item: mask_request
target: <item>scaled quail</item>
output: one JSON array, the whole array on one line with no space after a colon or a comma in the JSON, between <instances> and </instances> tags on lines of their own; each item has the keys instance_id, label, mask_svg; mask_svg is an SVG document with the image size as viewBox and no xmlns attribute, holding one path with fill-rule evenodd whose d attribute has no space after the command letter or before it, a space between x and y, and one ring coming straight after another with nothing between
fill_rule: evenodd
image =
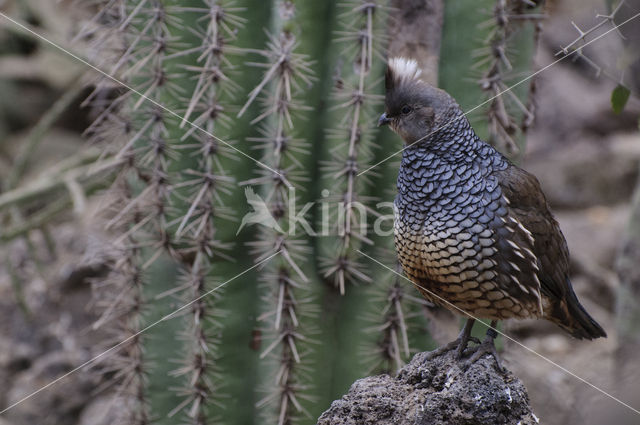
<instances>
[{"instance_id":1,"label":"scaled quail","mask_svg":"<svg viewBox=\"0 0 640 425\"><path fill-rule=\"evenodd\" d=\"M398 193L395 202L395 245L404 272L427 300L460 314L491 320L494 328L498 319L519 318L545 318L579 339L605 337L605 332L580 304L569 280L569 255L566 242L535 177L515 165L477 136L457 103L449 94L422 81L417 63L402 57L389 60L385 81L385 113L380 117L379 125L387 125L403 139L405 144L397 184ZM457 349L459 359L467 347L474 318L469 318L458 339L438 350ZM470 362L487 352L496 356L493 340L497 334L490 329L486 340L477 349Z\"/></svg>"}]
</instances>

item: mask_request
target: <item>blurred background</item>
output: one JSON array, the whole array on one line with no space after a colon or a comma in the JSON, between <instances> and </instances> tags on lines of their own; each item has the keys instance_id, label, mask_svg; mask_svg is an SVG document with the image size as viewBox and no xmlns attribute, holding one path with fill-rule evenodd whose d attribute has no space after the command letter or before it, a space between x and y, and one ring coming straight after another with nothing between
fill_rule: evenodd
<instances>
[{"instance_id":1,"label":"blurred background","mask_svg":"<svg viewBox=\"0 0 640 425\"><path fill-rule=\"evenodd\" d=\"M36 390L205 291L189 289L197 265L206 264L207 291L255 264L269 253L274 236L252 228L234 236L240 217L250 210L237 183L248 182L260 187L265 200L284 187L273 183L247 158L231 160L234 151L223 153L221 169L236 179L219 194L232 209L220 213L227 225L216 222L216 241L202 262L196 237L162 250L161 238L144 239L157 230L155 215L146 222L145 209L152 210L157 203L126 209L148 186L155 188L156 162L139 149L125 156L122 153L141 128L148 130L136 104L130 118L106 130L89 127L103 117L113 99L122 99L125 91L106 83L94 71L0 16L0 410ZM395 266L389 237L375 240L376 250L364 241L346 242L337 232L332 240L318 242L308 237L299 251L291 240L292 261L253 271L232 282L203 308L209 328L190 316L200 314L192 310L149 331L137 348L127 345L117 361L76 373L0 415L0 425L41 424L96 425L109 423L311 423L357 379L372 373L393 372L416 351L429 349L454 338L460 322L450 314L424 305L403 281L352 253L365 245L369 253ZM125 4L125 16L135 9L132 2L0 0L1 12L105 69L113 69L113 53L124 50L131 56L115 71L143 93L166 90L152 96L271 166L296 167L288 174L301 189L297 199L300 209L305 202L320 198L324 187L343 200L346 193L337 186L349 184L338 163L348 156L352 89L366 85L367 100L355 122L362 127L360 170L400 148L395 136L372 129L379 112L388 13L394 13L381 2L370 28L360 2L298 2L294 17L289 16L289 2L238 1L226 9L243 18L221 29L232 41L230 49L253 47L220 62L241 70L230 74L236 86L214 98L235 106L222 110L232 117L231 125L210 127L205 112L217 118L192 95L210 83L197 77L205 50L195 50L190 65L175 64L208 26L198 20L176 37L174 49L163 52L168 79L186 83L164 88L144 83L151 76L140 70L157 66L161 50L134 41L153 16L133 18L134 34L121 37L129 47L121 47L112 34L102 39L100 26L117 28L116 3ZM501 134L487 109L490 105L469 115L480 134L538 177L570 246L573 286L585 307L608 333L608 339L575 341L547 322L507 322L503 331L584 379L640 410L640 17L538 75L515 91L527 113L508 104L508 112L525 122L529 112L536 116L516 132ZM559 58L562 48L580 46L578 27L583 31L596 27L586 41L610 29L611 22L600 16L616 11L616 23L640 13L640 1L628 0L619 9L614 1L555 0L524 12L542 19L527 19L528 27L508 36L505 53L514 61L505 84L513 83ZM501 343L506 367L522 380L529 391L533 410L544 424L640 423L639 415L543 359L506 340ZM446 1L438 81L468 110L488 98L479 83L501 27L493 22L500 1ZM287 106L303 116L294 115L293 137L306 139L283 164L269 151L271 124L250 124L264 113L269 113L276 82L263 80L265 68L244 66L246 62L270 63L289 30L297 36L296 50L309 56L292 59L300 74L293 92L305 93ZM201 152L206 141L192 134L184 141L181 136L189 128L168 123L166 133L188 150L167 149L166 161L175 163L160 171L175 178L162 222L174 236L200 225L187 206L200 210L199 190L190 191L189 181L200 178L195 171L185 179L184 170L201 170L192 152ZM117 297L134 297L104 284L121 265L123 247L116 245L134 234L143 276L137 293L144 300L123 312ZM389 161L358 187L359 200L373 203L392 200L397 161ZM282 298L289 296L267 288L283 276L308 289L282 308ZM187 7L211 8L215 2L162 3L168 16L188 13ZM303 332L292 312L286 330L277 327L280 308L285 316L293 310L311 325ZM373 52L359 56L363 30L373 41ZM257 101L249 104L246 115L235 118L251 94L258 87ZM282 346L297 331L300 352ZM136 210L138 217L122 225L106 226ZM114 168L94 169L112 158L118 161ZM126 371L135 357L141 373ZM184 298L175 296L176 287L188 288ZM133 411L125 420L113 411ZM284 382L284 370L297 380ZM273 36L269 47L264 28Z\"/></svg>"}]
</instances>

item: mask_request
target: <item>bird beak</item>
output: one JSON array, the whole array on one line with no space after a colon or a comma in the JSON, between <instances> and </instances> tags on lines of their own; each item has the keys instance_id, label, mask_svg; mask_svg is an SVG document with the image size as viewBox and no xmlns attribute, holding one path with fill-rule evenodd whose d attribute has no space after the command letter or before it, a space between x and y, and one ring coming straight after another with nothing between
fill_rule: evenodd
<instances>
[{"instance_id":1,"label":"bird beak","mask_svg":"<svg viewBox=\"0 0 640 425\"><path fill-rule=\"evenodd\" d=\"M386 113L383 113L380 117L378 121L378 127L389 124L391 120L387 117Z\"/></svg>"}]
</instances>

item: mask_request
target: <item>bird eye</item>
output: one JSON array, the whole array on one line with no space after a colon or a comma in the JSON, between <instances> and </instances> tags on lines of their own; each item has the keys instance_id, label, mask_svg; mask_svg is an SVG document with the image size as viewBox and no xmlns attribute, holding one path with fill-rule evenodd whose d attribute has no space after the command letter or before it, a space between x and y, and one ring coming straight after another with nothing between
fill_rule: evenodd
<instances>
[{"instance_id":1,"label":"bird eye","mask_svg":"<svg viewBox=\"0 0 640 425\"><path fill-rule=\"evenodd\" d=\"M411 112L412 108L410 106L406 105L402 107L401 112L403 114L407 114Z\"/></svg>"}]
</instances>

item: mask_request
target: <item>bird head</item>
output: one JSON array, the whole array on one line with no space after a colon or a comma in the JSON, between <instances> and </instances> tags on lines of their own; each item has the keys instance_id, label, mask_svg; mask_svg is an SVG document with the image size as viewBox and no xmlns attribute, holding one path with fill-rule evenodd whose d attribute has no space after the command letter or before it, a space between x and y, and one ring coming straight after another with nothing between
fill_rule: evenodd
<instances>
[{"instance_id":1,"label":"bird head","mask_svg":"<svg viewBox=\"0 0 640 425\"><path fill-rule=\"evenodd\" d=\"M437 132L439 128L447 124L461 113L460 108L452 97L444 91L432 86L420 79L421 72L415 60L398 57L389 60L385 78L385 111L379 119L378 126L387 125L402 138L407 145L418 143L429 143L432 139L431 135Z\"/></svg>"}]
</instances>

